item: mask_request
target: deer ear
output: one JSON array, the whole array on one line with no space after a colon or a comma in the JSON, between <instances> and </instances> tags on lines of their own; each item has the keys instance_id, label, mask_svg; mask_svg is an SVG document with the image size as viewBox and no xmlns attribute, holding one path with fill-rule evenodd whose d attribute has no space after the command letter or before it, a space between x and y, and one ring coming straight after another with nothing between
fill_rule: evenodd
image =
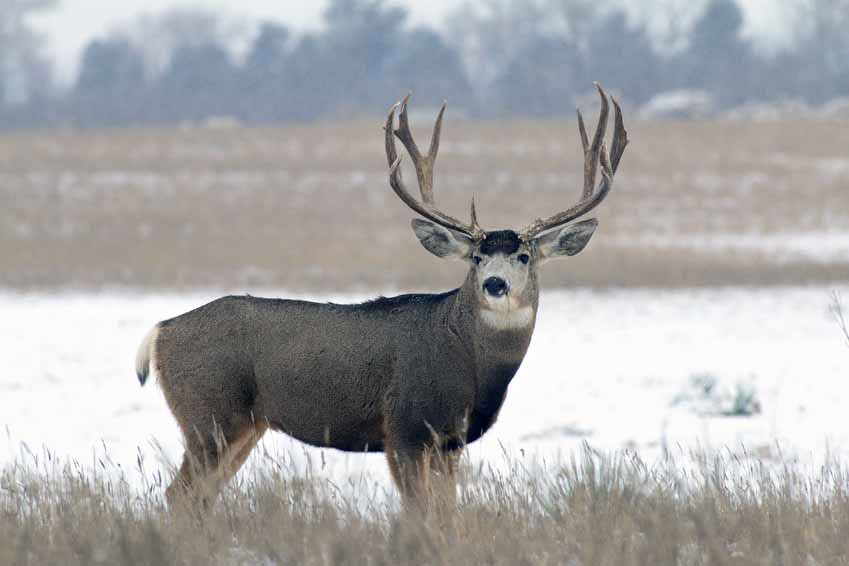
<instances>
[{"instance_id":1,"label":"deer ear","mask_svg":"<svg viewBox=\"0 0 849 566\"><path fill-rule=\"evenodd\" d=\"M573 256L580 252L588 243L598 224L598 219L590 219L578 223L566 226L559 230L553 231L536 238L535 242L541 259L549 259L564 256Z\"/></svg>"},{"instance_id":2,"label":"deer ear","mask_svg":"<svg viewBox=\"0 0 849 566\"><path fill-rule=\"evenodd\" d=\"M464 235L445 228L429 221L414 219L412 223L413 230L423 246L431 253L441 258L456 259L464 259L468 257L473 247L473 241Z\"/></svg>"}]
</instances>

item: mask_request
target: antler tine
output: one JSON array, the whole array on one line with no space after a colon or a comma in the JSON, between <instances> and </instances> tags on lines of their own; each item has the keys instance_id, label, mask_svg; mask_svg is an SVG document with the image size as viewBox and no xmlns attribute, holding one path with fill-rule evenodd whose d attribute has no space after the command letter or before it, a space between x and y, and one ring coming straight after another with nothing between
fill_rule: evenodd
<instances>
[{"instance_id":1,"label":"antler tine","mask_svg":"<svg viewBox=\"0 0 849 566\"><path fill-rule=\"evenodd\" d=\"M385 126L385 144L388 162L390 166L390 185L394 191L405 204L419 214L445 227L465 234L475 239L481 239L484 233L477 223L476 215L472 204L472 220L469 225L437 209L433 195L433 167L438 151L443 117L447 104L443 104L436 121L428 155L422 156L411 134L407 110L410 97L409 93L401 102L396 104L390 109ZM418 179L422 201L415 199L409 192L403 182L400 164L402 158L397 155L395 140L396 135L401 140L413 160ZM395 112L400 105L401 109L399 116L399 127L393 130Z\"/></svg>"},{"instance_id":2,"label":"antler tine","mask_svg":"<svg viewBox=\"0 0 849 566\"><path fill-rule=\"evenodd\" d=\"M449 217L442 219L442 214L435 210L431 210L414 198L407 190L401 177L401 170L400 165L402 158L399 156L395 161L390 168L390 186L399 198L409 207L422 216L431 220L445 227L463 232L467 232L461 228L462 223Z\"/></svg>"},{"instance_id":3,"label":"antler tine","mask_svg":"<svg viewBox=\"0 0 849 566\"><path fill-rule=\"evenodd\" d=\"M615 109L615 124L611 155L609 155L604 139L609 111L607 96L600 84L595 83L601 99L601 108L597 127L591 145L587 136L582 115L578 110L578 123L581 140L585 156L584 165L584 184L581 200L575 205L546 219L537 219L522 231L522 238L527 240L543 232L553 229L585 214L602 202L611 189L613 177L628 141L621 114L621 110L615 99L613 101ZM602 179L599 186L595 188L596 169L601 169Z\"/></svg>"},{"instance_id":4,"label":"antler tine","mask_svg":"<svg viewBox=\"0 0 849 566\"><path fill-rule=\"evenodd\" d=\"M391 107L387 117L386 123L384 127L385 133L385 147L387 155L388 164L391 168L398 158L397 153L397 149L395 143L395 139L393 132L395 112L401 103L399 102Z\"/></svg>"},{"instance_id":5,"label":"antler tine","mask_svg":"<svg viewBox=\"0 0 849 566\"><path fill-rule=\"evenodd\" d=\"M412 93L408 93L401 101L401 111L399 115L399 126L395 131L395 133L405 146L413 159L416 160L422 157L417 145L412 136L411 130L409 126L408 111L408 103Z\"/></svg>"},{"instance_id":6,"label":"antler tine","mask_svg":"<svg viewBox=\"0 0 849 566\"><path fill-rule=\"evenodd\" d=\"M599 162L599 152L606 132L609 107L606 94L598 82L595 85L599 93L601 101L601 108L597 127L591 144L588 149L586 142L587 137L583 125L583 120L579 118L579 128L581 132L582 143L584 147L585 160L584 167L584 187L582 195L582 199L586 199L591 196L595 188L595 180Z\"/></svg>"},{"instance_id":7,"label":"antler tine","mask_svg":"<svg viewBox=\"0 0 849 566\"><path fill-rule=\"evenodd\" d=\"M580 109L576 109L580 135L584 154L586 154L589 149L589 144L584 123L582 114Z\"/></svg>"},{"instance_id":8,"label":"antler tine","mask_svg":"<svg viewBox=\"0 0 849 566\"><path fill-rule=\"evenodd\" d=\"M434 205L433 188L433 168L434 158L430 153L426 156L422 155L414 139L409 125L408 110L408 104L411 94L408 93L403 99L399 116L399 127L395 130L395 134L403 143L413 161L416 171L423 203ZM438 119L433 136L437 138L441 129L440 121Z\"/></svg>"},{"instance_id":9,"label":"antler tine","mask_svg":"<svg viewBox=\"0 0 849 566\"><path fill-rule=\"evenodd\" d=\"M471 220L471 226L476 232L483 233L483 229L479 226L476 212L474 195L471 200L470 216Z\"/></svg>"},{"instance_id":10,"label":"antler tine","mask_svg":"<svg viewBox=\"0 0 849 566\"><path fill-rule=\"evenodd\" d=\"M439 148L442 126L443 117L447 107L447 102L443 100L443 103L438 114L435 124L431 139L430 149L429 147L428 157L431 161L431 166L435 163Z\"/></svg>"},{"instance_id":11,"label":"antler tine","mask_svg":"<svg viewBox=\"0 0 849 566\"><path fill-rule=\"evenodd\" d=\"M614 123L614 133L610 156L611 160L611 165L613 174L617 170L619 162L628 143L627 135L627 131L625 130L620 107L616 98L611 96L613 102L615 114Z\"/></svg>"}]
</instances>

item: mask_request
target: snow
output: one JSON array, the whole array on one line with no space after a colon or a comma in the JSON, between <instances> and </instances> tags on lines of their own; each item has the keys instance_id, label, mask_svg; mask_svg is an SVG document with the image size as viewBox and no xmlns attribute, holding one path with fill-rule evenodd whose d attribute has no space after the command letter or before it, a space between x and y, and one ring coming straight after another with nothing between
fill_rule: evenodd
<instances>
[{"instance_id":1,"label":"snow","mask_svg":"<svg viewBox=\"0 0 849 566\"><path fill-rule=\"evenodd\" d=\"M669 118L703 118L713 114L715 105L713 98L709 92L702 90L684 89L658 93L639 109L638 116L645 120Z\"/></svg>"},{"instance_id":2,"label":"snow","mask_svg":"<svg viewBox=\"0 0 849 566\"><path fill-rule=\"evenodd\" d=\"M585 441L602 450L634 449L651 462L666 450L686 454L691 448L724 449L773 459L778 453L816 459L849 451L849 428L844 415L849 402L849 349L829 309L833 290L849 297L849 288L802 287L773 289L633 290L585 290L543 291L536 331L530 350L512 385L498 422L484 438L468 448L472 462L500 461L504 452L551 460L570 457ZM52 454L90 464L105 453L126 470L133 470L141 453L148 471L163 466L162 458L179 461L181 446L178 430L154 382L141 389L132 370L136 348L151 325L215 298L215 294L0 294L0 355L4 370L0 378L0 425L6 429L6 447L0 447L0 463L9 462L28 449L36 453L46 447ZM306 447L279 434L268 434L263 442L271 451L292 456L296 470L309 461L323 474L344 481L359 478L363 472L388 486L388 475L381 455L348 454ZM706 380L714 384L721 405L739 388L754 394L757 408L751 416L722 416L726 409L710 410L712 399L701 388ZM315 300L356 301L366 297L324 296Z\"/></svg>"},{"instance_id":3,"label":"snow","mask_svg":"<svg viewBox=\"0 0 849 566\"><path fill-rule=\"evenodd\" d=\"M652 247L660 249L670 249L693 250L719 253L728 252L761 254L773 262L781 264L801 260L808 260L825 264L843 262L849 255L849 231L785 231L773 234L753 233L724 233L720 234L700 233L677 234L673 237L666 235L648 235L611 238L612 243L624 247Z\"/></svg>"}]
</instances>

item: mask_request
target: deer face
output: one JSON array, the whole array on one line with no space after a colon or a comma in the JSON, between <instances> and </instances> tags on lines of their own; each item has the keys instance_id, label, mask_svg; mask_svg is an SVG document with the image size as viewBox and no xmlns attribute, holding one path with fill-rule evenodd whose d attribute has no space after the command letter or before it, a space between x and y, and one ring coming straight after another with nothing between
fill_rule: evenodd
<instances>
[{"instance_id":1,"label":"deer face","mask_svg":"<svg viewBox=\"0 0 849 566\"><path fill-rule=\"evenodd\" d=\"M541 264L552 258L575 255L585 247L597 226L597 220L592 219L581 222L526 240L513 230L488 231L478 240L428 221L414 219L412 223L414 231L422 244L427 250L438 257L464 261L468 263L476 283L476 291L481 307L496 311L512 311L534 304L538 292L537 281L537 270Z\"/></svg>"},{"instance_id":2,"label":"deer face","mask_svg":"<svg viewBox=\"0 0 849 566\"><path fill-rule=\"evenodd\" d=\"M580 200L574 205L543 219L539 217L519 232L511 230L484 231L478 222L473 199L471 204L470 222L464 222L440 210L436 205L433 188L433 172L438 152L445 104L439 112L428 152L424 155L414 140L409 126L408 107L409 95L390 109L385 125L385 145L391 188L406 205L426 220L413 220L414 231L425 248L438 257L463 260L470 264L470 272L466 283L473 284L483 318L500 327L530 324L533 320L538 295L537 268L550 258L575 255L584 248L597 226L597 220L593 219L572 223L599 205L609 193L615 173L628 141L619 105L614 98L614 132L609 153L604 143L609 111L608 97L600 85L596 84L601 102L598 124L592 140L588 137L582 116L578 111L578 126L584 154L584 182ZM411 195L403 181L395 139L401 140L415 166L421 200ZM395 112L400 105L399 128L395 128ZM595 185L599 171L602 179Z\"/></svg>"}]
</instances>

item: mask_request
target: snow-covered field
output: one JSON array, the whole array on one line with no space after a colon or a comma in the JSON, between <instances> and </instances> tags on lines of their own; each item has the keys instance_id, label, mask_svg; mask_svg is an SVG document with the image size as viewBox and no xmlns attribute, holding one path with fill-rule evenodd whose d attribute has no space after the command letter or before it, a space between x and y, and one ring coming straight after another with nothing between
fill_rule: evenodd
<instances>
[{"instance_id":1,"label":"snow-covered field","mask_svg":"<svg viewBox=\"0 0 849 566\"><path fill-rule=\"evenodd\" d=\"M706 251L720 253L756 253L769 258L770 263L785 264L793 261L808 260L824 264L841 262L849 256L849 231L836 230L834 231L810 231L796 232L788 231L772 234L747 233L703 234L692 233L685 235L677 234L673 237L644 234L639 236L617 237L612 239L612 243L625 247L630 246L634 247L643 246L661 250L678 249L684 251Z\"/></svg>"},{"instance_id":2,"label":"snow-covered field","mask_svg":"<svg viewBox=\"0 0 849 566\"><path fill-rule=\"evenodd\" d=\"M849 349L828 309L834 289L849 297L849 288L806 287L798 288L677 290L544 291L533 344L511 388L499 421L483 440L469 447L472 461L498 461L504 450L517 457L568 458L584 441L604 450L633 448L650 461L666 450L685 454L692 448L725 449L771 459L780 453L815 462L827 453L841 457L849 453ZM134 470L140 452L148 471L162 465L162 455L177 462L181 451L178 430L156 385L140 389L132 368L136 347L151 324L193 308L218 295L203 292L186 295L112 294L20 294L0 293L0 427L5 427L0 463L11 461L27 449L76 458L86 466L105 452L126 470ZM263 442L272 450L287 453L302 464L306 458L333 478L342 479L367 471L380 481L388 481L382 457L307 448L278 434L268 434ZM316 299L340 301L364 298L335 296ZM734 412L753 413L749 416L728 416Z\"/></svg>"}]
</instances>

